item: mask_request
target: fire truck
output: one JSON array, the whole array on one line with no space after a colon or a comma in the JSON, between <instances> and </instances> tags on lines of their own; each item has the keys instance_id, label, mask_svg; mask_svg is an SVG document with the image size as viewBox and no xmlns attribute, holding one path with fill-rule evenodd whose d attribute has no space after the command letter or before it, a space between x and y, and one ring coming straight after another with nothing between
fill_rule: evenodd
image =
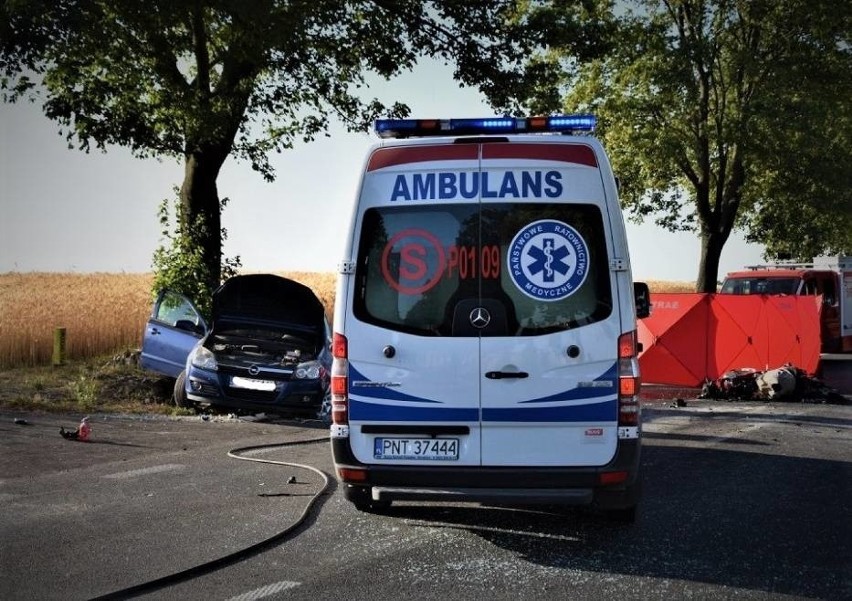
<instances>
[{"instance_id":1,"label":"fire truck","mask_svg":"<svg viewBox=\"0 0 852 601\"><path fill-rule=\"evenodd\" d=\"M719 294L809 295L822 297L821 320L821 349L823 353L852 353L852 256L820 257L809 263L782 262L773 264L747 266L745 270L730 273L724 278Z\"/></svg>"}]
</instances>

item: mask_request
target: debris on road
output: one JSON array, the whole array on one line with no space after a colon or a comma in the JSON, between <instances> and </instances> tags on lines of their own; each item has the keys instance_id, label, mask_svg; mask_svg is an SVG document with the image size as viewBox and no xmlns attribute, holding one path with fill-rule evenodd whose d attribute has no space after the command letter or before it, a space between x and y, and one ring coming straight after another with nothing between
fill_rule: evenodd
<instances>
[{"instance_id":1,"label":"debris on road","mask_svg":"<svg viewBox=\"0 0 852 601\"><path fill-rule=\"evenodd\" d=\"M60 427L60 435L64 438L70 440L76 440L84 442L88 442L91 431L91 427L88 422L88 417L83 417L79 426L74 431L66 431L64 427Z\"/></svg>"},{"instance_id":2,"label":"debris on road","mask_svg":"<svg viewBox=\"0 0 852 601\"><path fill-rule=\"evenodd\" d=\"M748 368L730 370L717 379L705 381L699 399L736 400L766 400L789 401L798 400L802 402L844 404L849 402L844 396L824 384L824 382L789 363L779 368L764 371Z\"/></svg>"}]
</instances>

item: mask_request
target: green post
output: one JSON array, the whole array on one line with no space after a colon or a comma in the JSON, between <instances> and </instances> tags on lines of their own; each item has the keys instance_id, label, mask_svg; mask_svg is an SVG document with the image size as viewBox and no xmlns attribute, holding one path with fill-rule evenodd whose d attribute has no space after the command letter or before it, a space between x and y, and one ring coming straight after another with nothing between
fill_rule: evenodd
<instances>
[{"instance_id":1,"label":"green post","mask_svg":"<svg viewBox=\"0 0 852 601\"><path fill-rule=\"evenodd\" d=\"M59 366L65 363L66 345L66 328L62 327L56 327L54 331L53 350L53 366Z\"/></svg>"}]
</instances>

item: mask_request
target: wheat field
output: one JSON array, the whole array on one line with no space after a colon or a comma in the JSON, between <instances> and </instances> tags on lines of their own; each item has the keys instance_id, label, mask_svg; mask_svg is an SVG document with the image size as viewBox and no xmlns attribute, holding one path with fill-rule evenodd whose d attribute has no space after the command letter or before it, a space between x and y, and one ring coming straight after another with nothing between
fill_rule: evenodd
<instances>
[{"instance_id":1,"label":"wheat field","mask_svg":"<svg viewBox=\"0 0 852 601\"><path fill-rule=\"evenodd\" d=\"M132 274L16 273L0 273L0 368L49 364L52 360L55 328L65 328L66 358L79 359L101 356L140 346L143 330L152 306L152 274ZM303 283L313 289L326 308L328 316L332 316L334 296L334 273L318 273L292 272L280 274Z\"/></svg>"},{"instance_id":2,"label":"wheat field","mask_svg":"<svg viewBox=\"0 0 852 601\"><path fill-rule=\"evenodd\" d=\"M62 273L11 273L0 274L0 368L47 365L52 361L54 333L56 328L65 328L66 358L73 360L102 356L129 349L139 348L145 323L151 311L153 275L100 273L88 274ZM325 307L330 321L333 314L335 287L335 273L279 272L284 276L303 283L312 289ZM693 285L681 282L648 281L652 292L692 292Z\"/></svg>"}]
</instances>

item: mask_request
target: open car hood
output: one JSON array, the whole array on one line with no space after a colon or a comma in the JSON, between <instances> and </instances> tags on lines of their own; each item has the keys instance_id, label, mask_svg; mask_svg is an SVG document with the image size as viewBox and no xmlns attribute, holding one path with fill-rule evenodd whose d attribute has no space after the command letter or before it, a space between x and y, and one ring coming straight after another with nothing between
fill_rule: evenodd
<instances>
[{"instance_id":1,"label":"open car hood","mask_svg":"<svg viewBox=\"0 0 852 601\"><path fill-rule=\"evenodd\" d=\"M232 277L214 292L212 300L213 327L222 320L233 321L247 320L299 325L322 329L325 308L310 288L287 278L269 274L252 274Z\"/></svg>"}]
</instances>

